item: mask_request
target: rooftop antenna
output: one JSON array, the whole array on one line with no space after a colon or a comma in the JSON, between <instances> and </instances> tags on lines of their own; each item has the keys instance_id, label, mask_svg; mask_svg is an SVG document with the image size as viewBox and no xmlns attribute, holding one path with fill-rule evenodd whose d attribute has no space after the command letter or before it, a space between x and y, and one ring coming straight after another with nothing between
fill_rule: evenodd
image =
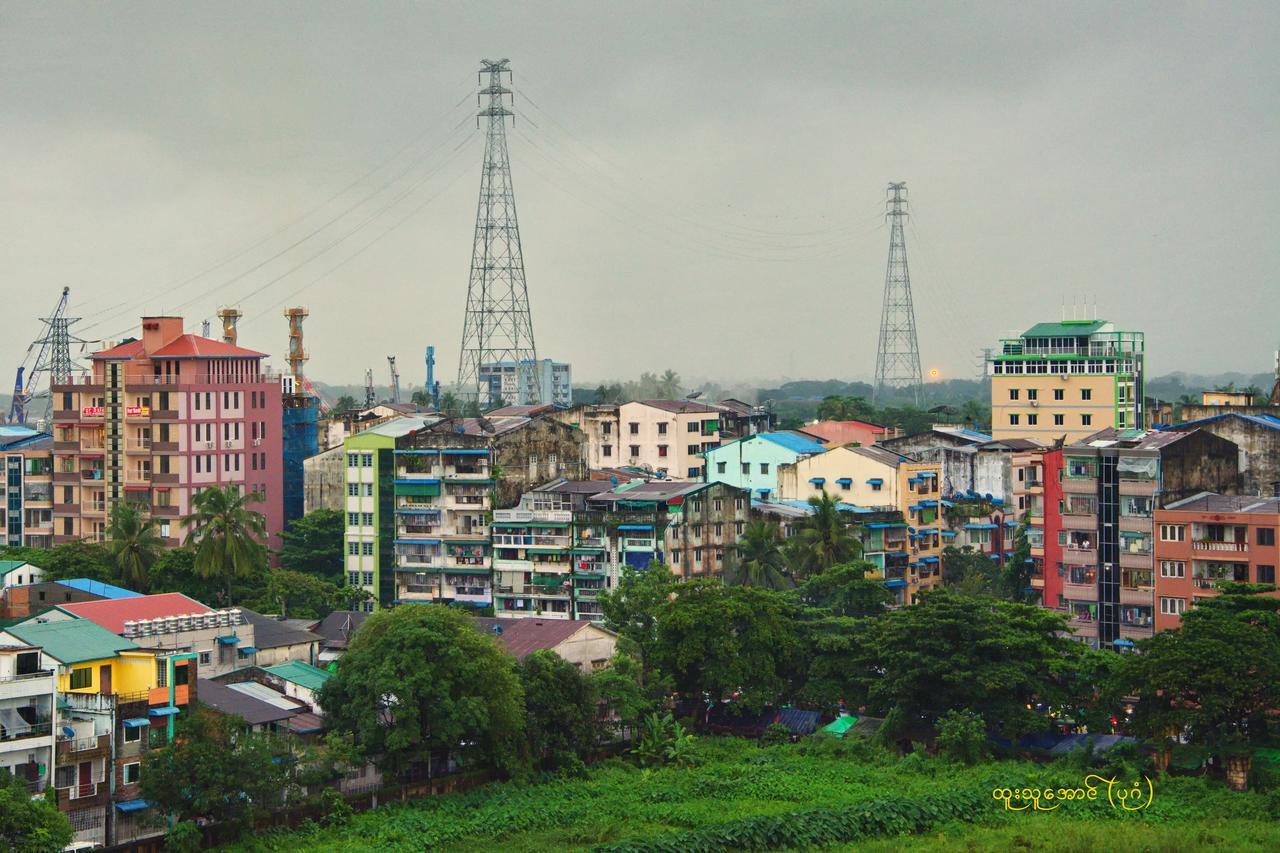
<instances>
[{"instance_id":1,"label":"rooftop antenna","mask_svg":"<svg viewBox=\"0 0 1280 853\"><path fill-rule=\"evenodd\" d=\"M209 319L202 320L201 336L205 338L209 337L211 333L211 323Z\"/></svg>"},{"instance_id":2,"label":"rooftop antenna","mask_svg":"<svg viewBox=\"0 0 1280 853\"><path fill-rule=\"evenodd\" d=\"M879 344L877 353L874 394L878 399L891 387L911 389L915 403L919 405L922 376L914 310L905 245L903 221L907 216L907 190L905 182L889 183L886 198L886 217L890 222L890 242L883 300Z\"/></svg>"}]
</instances>

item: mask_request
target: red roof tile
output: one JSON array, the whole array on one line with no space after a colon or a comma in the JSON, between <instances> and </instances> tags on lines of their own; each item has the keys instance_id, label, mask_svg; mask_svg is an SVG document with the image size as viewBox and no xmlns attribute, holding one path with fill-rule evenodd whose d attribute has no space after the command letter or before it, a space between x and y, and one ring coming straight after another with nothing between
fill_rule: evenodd
<instances>
[{"instance_id":1,"label":"red roof tile","mask_svg":"<svg viewBox=\"0 0 1280 853\"><path fill-rule=\"evenodd\" d=\"M165 593L123 599L70 603L58 605L60 609L77 617L87 619L116 634L123 634L125 622L141 619L150 619L187 614L200 614L212 612L211 608L180 593Z\"/></svg>"}]
</instances>

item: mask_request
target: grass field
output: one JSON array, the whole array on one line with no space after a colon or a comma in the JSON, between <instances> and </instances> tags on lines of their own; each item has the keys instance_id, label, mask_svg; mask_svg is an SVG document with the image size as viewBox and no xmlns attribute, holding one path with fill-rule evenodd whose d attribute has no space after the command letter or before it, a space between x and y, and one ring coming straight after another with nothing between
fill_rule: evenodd
<instances>
[{"instance_id":1,"label":"grass field","mask_svg":"<svg viewBox=\"0 0 1280 853\"><path fill-rule=\"evenodd\" d=\"M816 743L762 747L747 741L714 738L701 741L697 768L641 770L620 759L594 766L586 778L525 784L498 784L455 795L420 800L354 816L343 826L305 826L294 831L262 833L238 848L247 851L554 850L675 851L739 849L980 850L998 849L1062 851L1091 850L1280 849L1280 797L1274 794L1234 794L1215 781L1185 777L1158 780L1150 807L1129 814L1112 808L1102 787L1099 800L1063 802L1052 812L1010 811L992 797L993 788L1080 787L1084 773L1064 762L1048 765L998 761L967 768L920 756L895 757L860 745Z\"/></svg>"}]
</instances>

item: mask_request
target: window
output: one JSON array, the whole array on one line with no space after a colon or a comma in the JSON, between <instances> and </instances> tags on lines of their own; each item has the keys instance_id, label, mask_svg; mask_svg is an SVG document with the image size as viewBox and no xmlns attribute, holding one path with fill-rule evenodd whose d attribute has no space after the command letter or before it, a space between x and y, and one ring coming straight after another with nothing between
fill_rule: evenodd
<instances>
[{"instance_id":1,"label":"window","mask_svg":"<svg viewBox=\"0 0 1280 853\"><path fill-rule=\"evenodd\" d=\"M1064 425L1064 421L1065 417L1063 414L1053 414L1053 422L1055 426L1059 426Z\"/></svg>"},{"instance_id":2,"label":"window","mask_svg":"<svg viewBox=\"0 0 1280 853\"><path fill-rule=\"evenodd\" d=\"M723 523L717 522L715 525L715 536L718 538L723 537Z\"/></svg>"},{"instance_id":3,"label":"window","mask_svg":"<svg viewBox=\"0 0 1280 853\"><path fill-rule=\"evenodd\" d=\"M612 456L612 445L608 444L604 444L602 447L602 456L607 458Z\"/></svg>"},{"instance_id":4,"label":"window","mask_svg":"<svg viewBox=\"0 0 1280 853\"><path fill-rule=\"evenodd\" d=\"M1081 399L1084 401L1092 401L1092 389L1085 388L1081 390Z\"/></svg>"},{"instance_id":5,"label":"window","mask_svg":"<svg viewBox=\"0 0 1280 853\"><path fill-rule=\"evenodd\" d=\"M722 474L726 473L727 467L727 462L717 462L717 473Z\"/></svg>"},{"instance_id":6,"label":"window","mask_svg":"<svg viewBox=\"0 0 1280 853\"><path fill-rule=\"evenodd\" d=\"M1261 527L1256 529L1256 544L1262 546L1274 546L1276 542L1276 528L1265 528Z\"/></svg>"},{"instance_id":7,"label":"window","mask_svg":"<svg viewBox=\"0 0 1280 853\"><path fill-rule=\"evenodd\" d=\"M374 484L370 483L363 484L363 493L365 497L373 497L373 485ZM265 463L264 466L265 469Z\"/></svg>"},{"instance_id":8,"label":"window","mask_svg":"<svg viewBox=\"0 0 1280 853\"><path fill-rule=\"evenodd\" d=\"M699 445L695 444L691 444L687 446L687 452L691 455L695 455L700 452L701 449Z\"/></svg>"},{"instance_id":9,"label":"window","mask_svg":"<svg viewBox=\"0 0 1280 853\"><path fill-rule=\"evenodd\" d=\"M760 465L760 473L763 475L767 475L769 472L769 463L762 462Z\"/></svg>"},{"instance_id":10,"label":"window","mask_svg":"<svg viewBox=\"0 0 1280 853\"><path fill-rule=\"evenodd\" d=\"M657 424L657 431L659 435L667 435L667 430L668 424L665 422L661 422Z\"/></svg>"},{"instance_id":11,"label":"window","mask_svg":"<svg viewBox=\"0 0 1280 853\"><path fill-rule=\"evenodd\" d=\"M123 765L123 784L137 784L140 780L140 762L131 762Z\"/></svg>"},{"instance_id":12,"label":"window","mask_svg":"<svg viewBox=\"0 0 1280 853\"><path fill-rule=\"evenodd\" d=\"M125 743L137 742L141 740L142 730L141 728L131 728L125 727L123 734L123 739Z\"/></svg>"},{"instance_id":13,"label":"window","mask_svg":"<svg viewBox=\"0 0 1280 853\"><path fill-rule=\"evenodd\" d=\"M209 665L211 661L211 652L207 651L202 651L198 653L198 661L200 665Z\"/></svg>"},{"instance_id":14,"label":"window","mask_svg":"<svg viewBox=\"0 0 1280 853\"><path fill-rule=\"evenodd\" d=\"M1038 389L1032 388L1028 389L1027 398L1029 400L1038 400Z\"/></svg>"},{"instance_id":15,"label":"window","mask_svg":"<svg viewBox=\"0 0 1280 853\"><path fill-rule=\"evenodd\" d=\"M745 462L741 464L742 474L745 475L750 475L750 463Z\"/></svg>"},{"instance_id":16,"label":"window","mask_svg":"<svg viewBox=\"0 0 1280 853\"><path fill-rule=\"evenodd\" d=\"M668 454L668 445L664 444L657 446L658 454L659 457L666 457Z\"/></svg>"},{"instance_id":17,"label":"window","mask_svg":"<svg viewBox=\"0 0 1280 853\"><path fill-rule=\"evenodd\" d=\"M1012 387L1009 391L1009 400L1018 400L1020 395L1020 390Z\"/></svg>"},{"instance_id":18,"label":"window","mask_svg":"<svg viewBox=\"0 0 1280 853\"><path fill-rule=\"evenodd\" d=\"M1160 537L1161 541L1172 542L1178 542L1185 541L1185 525L1160 524Z\"/></svg>"},{"instance_id":19,"label":"window","mask_svg":"<svg viewBox=\"0 0 1280 853\"><path fill-rule=\"evenodd\" d=\"M742 511L745 507L745 499L741 497L737 497L735 500L735 510Z\"/></svg>"},{"instance_id":20,"label":"window","mask_svg":"<svg viewBox=\"0 0 1280 853\"><path fill-rule=\"evenodd\" d=\"M698 422L694 421L690 421L687 425L687 432L693 433L698 432L699 428Z\"/></svg>"},{"instance_id":21,"label":"window","mask_svg":"<svg viewBox=\"0 0 1280 853\"><path fill-rule=\"evenodd\" d=\"M359 585L359 571L348 571L348 586L355 587Z\"/></svg>"},{"instance_id":22,"label":"window","mask_svg":"<svg viewBox=\"0 0 1280 853\"><path fill-rule=\"evenodd\" d=\"M360 520L359 513L353 512L348 512L347 516L347 520L348 526L358 526Z\"/></svg>"},{"instance_id":23,"label":"window","mask_svg":"<svg viewBox=\"0 0 1280 853\"><path fill-rule=\"evenodd\" d=\"M1058 388L1053 390L1053 399L1056 401L1062 401L1065 397L1065 393L1064 389Z\"/></svg>"},{"instance_id":24,"label":"window","mask_svg":"<svg viewBox=\"0 0 1280 853\"><path fill-rule=\"evenodd\" d=\"M701 476L701 469L698 467L690 467L687 471L687 476L691 478L696 478Z\"/></svg>"},{"instance_id":25,"label":"window","mask_svg":"<svg viewBox=\"0 0 1280 853\"><path fill-rule=\"evenodd\" d=\"M712 500L712 511L719 512L723 510L723 499L717 498Z\"/></svg>"},{"instance_id":26,"label":"window","mask_svg":"<svg viewBox=\"0 0 1280 853\"><path fill-rule=\"evenodd\" d=\"M359 552L359 543L354 541L348 543L348 555L356 556Z\"/></svg>"},{"instance_id":27,"label":"window","mask_svg":"<svg viewBox=\"0 0 1280 853\"><path fill-rule=\"evenodd\" d=\"M1020 418L1018 414L1009 414L1009 422L1011 426L1019 425Z\"/></svg>"},{"instance_id":28,"label":"window","mask_svg":"<svg viewBox=\"0 0 1280 853\"><path fill-rule=\"evenodd\" d=\"M738 520L735 524L735 535L738 537L742 537L744 530L744 522Z\"/></svg>"},{"instance_id":29,"label":"window","mask_svg":"<svg viewBox=\"0 0 1280 853\"><path fill-rule=\"evenodd\" d=\"M86 689L92 687L92 674L93 672L91 667L86 667L73 670L70 677L70 689L74 690L81 689Z\"/></svg>"},{"instance_id":30,"label":"window","mask_svg":"<svg viewBox=\"0 0 1280 853\"><path fill-rule=\"evenodd\" d=\"M1263 584L1275 584L1275 565L1256 565L1256 583Z\"/></svg>"},{"instance_id":31,"label":"window","mask_svg":"<svg viewBox=\"0 0 1280 853\"><path fill-rule=\"evenodd\" d=\"M1027 418L1027 422L1029 426L1034 426L1038 424L1038 414L1028 414Z\"/></svg>"},{"instance_id":32,"label":"window","mask_svg":"<svg viewBox=\"0 0 1280 853\"><path fill-rule=\"evenodd\" d=\"M373 556L374 552L374 543L371 541L361 542L361 553L365 556Z\"/></svg>"},{"instance_id":33,"label":"window","mask_svg":"<svg viewBox=\"0 0 1280 853\"><path fill-rule=\"evenodd\" d=\"M1180 561L1162 560L1160 563L1160 576L1164 578L1185 578L1185 561Z\"/></svg>"},{"instance_id":34,"label":"window","mask_svg":"<svg viewBox=\"0 0 1280 853\"><path fill-rule=\"evenodd\" d=\"M374 524L373 513L369 512L361 513L361 522L362 526L371 526Z\"/></svg>"},{"instance_id":35,"label":"window","mask_svg":"<svg viewBox=\"0 0 1280 853\"><path fill-rule=\"evenodd\" d=\"M630 457L638 457L640 454L640 446L632 444L634 445L630 445Z\"/></svg>"},{"instance_id":36,"label":"window","mask_svg":"<svg viewBox=\"0 0 1280 853\"><path fill-rule=\"evenodd\" d=\"M365 586L372 586L374 582L374 573L371 571L362 572L362 584Z\"/></svg>"},{"instance_id":37,"label":"window","mask_svg":"<svg viewBox=\"0 0 1280 853\"><path fill-rule=\"evenodd\" d=\"M1181 598L1160 597L1160 610L1163 615L1181 615L1185 610L1186 600Z\"/></svg>"},{"instance_id":38,"label":"window","mask_svg":"<svg viewBox=\"0 0 1280 853\"><path fill-rule=\"evenodd\" d=\"M612 423L606 421L601 424L601 429L602 435L606 436L611 435L611 429Z\"/></svg>"},{"instance_id":39,"label":"window","mask_svg":"<svg viewBox=\"0 0 1280 853\"><path fill-rule=\"evenodd\" d=\"M694 548L695 563L702 563L703 559L703 550L701 547Z\"/></svg>"},{"instance_id":40,"label":"window","mask_svg":"<svg viewBox=\"0 0 1280 853\"><path fill-rule=\"evenodd\" d=\"M882 490L882 482L873 482L870 483L872 492L877 492Z\"/></svg>"},{"instance_id":41,"label":"window","mask_svg":"<svg viewBox=\"0 0 1280 853\"><path fill-rule=\"evenodd\" d=\"M639 426L638 422L629 422L629 435L639 435Z\"/></svg>"},{"instance_id":42,"label":"window","mask_svg":"<svg viewBox=\"0 0 1280 853\"><path fill-rule=\"evenodd\" d=\"M1081 422L1082 426L1092 426L1092 414L1081 414Z\"/></svg>"}]
</instances>

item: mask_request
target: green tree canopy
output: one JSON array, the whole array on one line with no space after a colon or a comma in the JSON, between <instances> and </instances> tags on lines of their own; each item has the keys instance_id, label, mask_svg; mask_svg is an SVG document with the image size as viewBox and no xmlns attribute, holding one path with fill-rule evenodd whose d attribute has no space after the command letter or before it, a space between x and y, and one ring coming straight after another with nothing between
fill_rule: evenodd
<instances>
[{"instance_id":1,"label":"green tree canopy","mask_svg":"<svg viewBox=\"0 0 1280 853\"><path fill-rule=\"evenodd\" d=\"M149 571L165 548L164 540L158 535L153 520L144 518L138 509L125 501L119 501L113 506L106 530L108 551L116 562L118 576L127 587L145 594L149 588Z\"/></svg>"},{"instance_id":2,"label":"green tree canopy","mask_svg":"<svg viewBox=\"0 0 1280 853\"><path fill-rule=\"evenodd\" d=\"M749 522L738 541L728 549L724 569L725 583L772 589L784 589L792 587L777 525L762 520Z\"/></svg>"},{"instance_id":3,"label":"green tree canopy","mask_svg":"<svg viewBox=\"0 0 1280 853\"><path fill-rule=\"evenodd\" d=\"M1084 647L1064 635L1066 616L1037 606L1009 603L983 597L964 597L943 589L923 595L920 604L889 612L870 621L864 641L851 650L850 673L874 713L892 714L897 735L924 740L933 734L939 718L949 710L980 710L989 726L1011 738L1046 727L1048 721L1033 708L1037 701L1060 708L1067 697L1066 686L1072 665Z\"/></svg>"},{"instance_id":4,"label":"green tree canopy","mask_svg":"<svg viewBox=\"0 0 1280 853\"><path fill-rule=\"evenodd\" d=\"M448 749L475 763L506 769L518 765L523 737L522 694L513 659L490 636L477 630L469 613L437 605L408 604L375 613L367 619L340 660L337 673L322 688L319 699L331 729L351 732L365 754L378 757L385 770L397 773L435 750Z\"/></svg>"},{"instance_id":5,"label":"green tree canopy","mask_svg":"<svg viewBox=\"0 0 1280 853\"><path fill-rule=\"evenodd\" d=\"M738 693L742 706L753 711L785 700L790 694L803 657L796 607L785 594L747 587L727 587L717 579L699 579L679 584L675 596L659 610L654 655L658 668L672 677L679 692L697 696L704 692L717 700Z\"/></svg>"},{"instance_id":6,"label":"green tree canopy","mask_svg":"<svg viewBox=\"0 0 1280 853\"><path fill-rule=\"evenodd\" d=\"M593 680L555 653L548 650L539 650L529 655L521 662L518 672L524 695L526 733L532 760L538 769L556 770L575 765L586 757L598 739L600 733L596 723L597 697Z\"/></svg>"},{"instance_id":7,"label":"green tree canopy","mask_svg":"<svg viewBox=\"0 0 1280 853\"><path fill-rule=\"evenodd\" d=\"M893 600L893 596L879 579L868 579L867 575L879 571L874 563L858 560L852 562L833 565L825 571L812 577L796 589L796 598L803 606L822 610L836 616L869 616L883 612Z\"/></svg>"},{"instance_id":8,"label":"green tree canopy","mask_svg":"<svg viewBox=\"0 0 1280 853\"><path fill-rule=\"evenodd\" d=\"M799 531L787 543L788 555L792 562L792 570L798 579L804 579L817 574L836 564L849 562L860 557L862 552L860 540L846 517L838 508L839 501L824 490L820 496L810 497L808 502L813 510L801 525Z\"/></svg>"},{"instance_id":9,"label":"green tree canopy","mask_svg":"<svg viewBox=\"0 0 1280 853\"><path fill-rule=\"evenodd\" d=\"M179 719L178 734L169 745L145 753L140 779L143 797L157 806L161 812L178 820L208 819L244 830L252 826L253 821L277 809L294 786L291 778L292 762L279 760L289 755L288 744L274 736L244 732L243 721L203 709L197 709Z\"/></svg>"},{"instance_id":10,"label":"green tree canopy","mask_svg":"<svg viewBox=\"0 0 1280 853\"><path fill-rule=\"evenodd\" d=\"M256 609L271 613L279 613L288 617L321 619L335 610L352 610L359 603L372 597L367 591L360 588L336 584L311 574L284 569L270 569L266 574L266 585L255 598L250 598Z\"/></svg>"},{"instance_id":11,"label":"green tree canopy","mask_svg":"<svg viewBox=\"0 0 1280 853\"><path fill-rule=\"evenodd\" d=\"M8 547L0 550L0 558L12 560L24 560L44 570L47 580L63 580L77 578L87 578L113 584L121 583L115 560L105 546L81 541L58 544L51 548Z\"/></svg>"},{"instance_id":12,"label":"green tree canopy","mask_svg":"<svg viewBox=\"0 0 1280 853\"><path fill-rule=\"evenodd\" d=\"M344 394L338 398L333 407L333 413L340 415L359 410L358 409L359 404L353 396Z\"/></svg>"},{"instance_id":13,"label":"green tree canopy","mask_svg":"<svg viewBox=\"0 0 1280 853\"><path fill-rule=\"evenodd\" d=\"M150 589L151 593L180 592L198 601L205 602L213 602L221 598L222 590L220 579L216 577L205 577L195 570L195 551L186 547L168 549L160 555L149 571Z\"/></svg>"},{"instance_id":14,"label":"green tree canopy","mask_svg":"<svg viewBox=\"0 0 1280 853\"><path fill-rule=\"evenodd\" d=\"M340 510L318 509L300 518L292 520L280 535L283 544L279 551L279 560L282 568L315 575L335 583L341 583L343 579L345 516Z\"/></svg>"},{"instance_id":15,"label":"green tree canopy","mask_svg":"<svg viewBox=\"0 0 1280 853\"><path fill-rule=\"evenodd\" d=\"M614 720L623 733L638 726L642 718L653 710L656 704L656 697L652 695L654 691L646 688L640 663L626 654L618 653L610 661L608 666L591 674L594 688L608 718Z\"/></svg>"},{"instance_id":16,"label":"green tree canopy","mask_svg":"<svg viewBox=\"0 0 1280 853\"><path fill-rule=\"evenodd\" d=\"M646 668L652 667L657 631L658 613L673 593L678 582L668 567L659 563L650 563L645 569L624 567L615 590L604 592L599 598L606 625L633 646Z\"/></svg>"},{"instance_id":17,"label":"green tree canopy","mask_svg":"<svg viewBox=\"0 0 1280 853\"><path fill-rule=\"evenodd\" d=\"M69 819L52 803L41 797L34 798L24 782L11 775L7 769L0 772L0 849L14 853L44 853L61 850L72 841L73 832Z\"/></svg>"},{"instance_id":18,"label":"green tree canopy","mask_svg":"<svg viewBox=\"0 0 1280 853\"><path fill-rule=\"evenodd\" d=\"M185 544L194 549L196 571L206 577L218 577L225 583L225 606L232 604L232 583L235 578L253 577L262 573L266 566L264 541L266 537L266 523L263 514L249 508L250 504L263 500L257 492L241 494L236 485L205 487L194 497L192 512L180 521L187 532Z\"/></svg>"}]
</instances>

